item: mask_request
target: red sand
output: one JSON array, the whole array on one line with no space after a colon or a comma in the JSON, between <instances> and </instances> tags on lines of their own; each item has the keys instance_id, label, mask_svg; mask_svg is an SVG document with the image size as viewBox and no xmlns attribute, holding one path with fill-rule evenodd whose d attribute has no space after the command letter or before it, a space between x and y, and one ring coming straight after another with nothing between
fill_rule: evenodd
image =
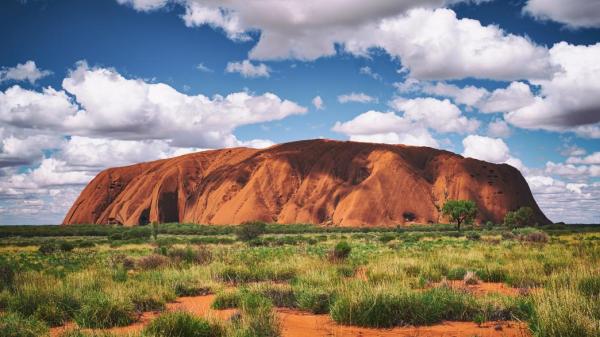
<instances>
[{"instance_id":1,"label":"red sand","mask_svg":"<svg viewBox=\"0 0 600 337\"><path fill-rule=\"evenodd\" d=\"M373 337L381 336L426 337L530 337L526 324L514 322L487 322L480 327L471 322L445 322L436 325L424 327L399 327L391 329L377 329L338 325L327 315L316 315L288 309L278 308L277 312L282 328L282 337L297 337L320 336L324 337L339 336L350 336ZM204 295L206 296L186 297L179 298L176 302L167 304L168 311L183 310L188 311L200 316L227 319L237 311L235 310L214 310L210 308L215 295ZM140 321L126 327L120 327L102 330L117 334L127 334L141 331L148 322L160 313L151 312L142 314ZM73 323L65 326L51 329L51 337L57 337L66 329L74 327Z\"/></svg>"},{"instance_id":2,"label":"red sand","mask_svg":"<svg viewBox=\"0 0 600 337\"><path fill-rule=\"evenodd\" d=\"M238 148L200 152L173 158L106 170L97 175L82 192L64 219L63 224L118 223L130 226L152 222L172 222L214 224L239 224L245 221L256 220L281 223L305 223L347 226L392 226L408 223L424 223L445 221L438 210L447 199L467 199L475 201L478 207L478 220L500 222L507 211L529 205L534 211L535 221L541 224L550 223L537 205L525 180L518 170L506 164L493 164L426 147L318 140L308 140L277 145L263 150Z\"/></svg>"},{"instance_id":3,"label":"red sand","mask_svg":"<svg viewBox=\"0 0 600 337\"><path fill-rule=\"evenodd\" d=\"M454 281L446 281L452 288L466 291L475 295L482 295L490 293L497 293L510 296L519 296L519 289L510 287L503 283L487 282L481 282L477 284L472 285L468 285L461 281L458 280ZM439 282L436 286L440 286Z\"/></svg>"}]
</instances>

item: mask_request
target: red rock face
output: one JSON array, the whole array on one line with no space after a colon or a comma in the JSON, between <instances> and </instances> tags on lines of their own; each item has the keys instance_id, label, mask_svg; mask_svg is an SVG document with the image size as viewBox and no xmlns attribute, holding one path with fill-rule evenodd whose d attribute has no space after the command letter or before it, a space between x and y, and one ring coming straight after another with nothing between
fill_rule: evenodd
<instances>
[{"instance_id":1,"label":"red rock face","mask_svg":"<svg viewBox=\"0 0 600 337\"><path fill-rule=\"evenodd\" d=\"M518 170L506 164L493 164L426 147L419 147L324 140L308 140L277 145L266 149L235 148L201 152L168 159L105 170L93 179L83 191L64 219L64 224L105 224L118 223L128 226L158 222L174 222L208 224L239 224L246 221L259 220L266 222L328 224L344 226L393 226L409 223L434 223L446 221L439 211L447 199L467 199L475 201L479 209L478 222L501 222L506 212L524 206L532 207L538 224L550 223L537 205L525 180Z\"/></svg>"}]
</instances>

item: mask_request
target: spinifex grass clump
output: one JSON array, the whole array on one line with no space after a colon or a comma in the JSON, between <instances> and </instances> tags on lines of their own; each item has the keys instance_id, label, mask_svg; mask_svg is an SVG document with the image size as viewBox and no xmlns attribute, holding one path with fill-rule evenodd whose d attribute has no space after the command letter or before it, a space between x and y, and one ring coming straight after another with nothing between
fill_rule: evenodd
<instances>
[{"instance_id":1,"label":"spinifex grass clump","mask_svg":"<svg viewBox=\"0 0 600 337\"><path fill-rule=\"evenodd\" d=\"M472 320L477 312L477 305L475 299L470 295L443 288L436 288L421 292L398 288L392 285L386 286L373 287L363 284L356 284L350 286L339 294L331 307L331 316L338 323L372 327L389 327L405 325L426 325L436 323L445 320Z\"/></svg>"},{"instance_id":2,"label":"spinifex grass clump","mask_svg":"<svg viewBox=\"0 0 600 337\"><path fill-rule=\"evenodd\" d=\"M134 322L136 318L134 305L129 301L118 296L97 291L93 291L85 294L81 301L81 307L75 315L74 319L81 327L92 328L108 328L118 326L125 326Z\"/></svg>"},{"instance_id":3,"label":"spinifex grass clump","mask_svg":"<svg viewBox=\"0 0 600 337\"><path fill-rule=\"evenodd\" d=\"M15 282L15 286L13 294L7 301L7 310L18 313L26 317L32 317L45 322L51 326L57 326L62 324L68 320L79 308L79 303L70 289L65 286L61 280L39 273L30 272L18 276Z\"/></svg>"},{"instance_id":4,"label":"spinifex grass clump","mask_svg":"<svg viewBox=\"0 0 600 337\"><path fill-rule=\"evenodd\" d=\"M217 324L213 324L206 320L189 313L181 311L175 311L177 312L165 313L152 321L144 330L144 336L151 337L219 337L224 335L223 328Z\"/></svg>"},{"instance_id":5,"label":"spinifex grass clump","mask_svg":"<svg viewBox=\"0 0 600 337\"><path fill-rule=\"evenodd\" d=\"M264 337L280 337L280 324L275 314L270 300L257 293L248 292L243 294L240 301L240 316L232 321L228 335L232 337L253 337L257 336Z\"/></svg>"},{"instance_id":6,"label":"spinifex grass clump","mask_svg":"<svg viewBox=\"0 0 600 337\"><path fill-rule=\"evenodd\" d=\"M330 250L329 256L329 260L333 262L343 261L343 260L347 259L350 254L352 249L349 243L345 241L339 241L335 246L331 252Z\"/></svg>"},{"instance_id":7,"label":"spinifex grass clump","mask_svg":"<svg viewBox=\"0 0 600 337\"><path fill-rule=\"evenodd\" d=\"M3 337L35 337L44 336L48 331L48 327L42 322L30 317L25 317L15 313L2 313L0 316L0 335Z\"/></svg>"}]
</instances>

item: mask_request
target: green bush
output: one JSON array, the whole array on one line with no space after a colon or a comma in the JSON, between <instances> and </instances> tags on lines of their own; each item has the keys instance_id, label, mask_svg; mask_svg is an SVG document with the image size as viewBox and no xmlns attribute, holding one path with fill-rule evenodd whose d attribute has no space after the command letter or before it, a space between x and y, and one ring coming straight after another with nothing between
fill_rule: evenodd
<instances>
[{"instance_id":1,"label":"green bush","mask_svg":"<svg viewBox=\"0 0 600 337\"><path fill-rule=\"evenodd\" d=\"M144 335L150 337L219 337L223 335L223 329L216 325L210 323L206 320L189 313L181 311L175 311L177 312L164 313L149 323L144 330Z\"/></svg>"},{"instance_id":2,"label":"green bush","mask_svg":"<svg viewBox=\"0 0 600 337\"><path fill-rule=\"evenodd\" d=\"M168 259L165 257L161 255L156 254L152 254L141 258L136 261L136 264L140 269L145 270L150 270L160 268L166 266L168 263Z\"/></svg>"},{"instance_id":3,"label":"green bush","mask_svg":"<svg viewBox=\"0 0 600 337\"><path fill-rule=\"evenodd\" d=\"M600 286L600 275L592 275L590 276L586 276L580 279L577 285L579 291L584 295L590 297L596 297L600 300Z\"/></svg>"},{"instance_id":4,"label":"green bush","mask_svg":"<svg viewBox=\"0 0 600 337\"><path fill-rule=\"evenodd\" d=\"M48 331L48 327L40 321L30 317L24 317L16 313L7 313L3 314L0 314L0 333L2 337L35 337L44 336Z\"/></svg>"},{"instance_id":5,"label":"green bush","mask_svg":"<svg viewBox=\"0 0 600 337\"><path fill-rule=\"evenodd\" d=\"M477 232L473 231L470 231L466 233L466 238L469 240L475 241L479 241L481 239L481 235Z\"/></svg>"},{"instance_id":6,"label":"green bush","mask_svg":"<svg viewBox=\"0 0 600 337\"><path fill-rule=\"evenodd\" d=\"M76 246L72 243L67 241L62 241L58 246L58 250L65 252L69 252L73 250L75 247Z\"/></svg>"},{"instance_id":7,"label":"green bush","mask_svg":"<svg viewBox=\"0 0 600 337\"><path fill-rule=\"evenodd\" d=\"M330 260L335 261L345 260L350 255L351 251L351 247L348 242L344 241L339 241L341 242L338 242L330 253L329 258L330 256Z\"/></svg>"},{"instance_id":8,"label":"green bush","mask_svg":"<svg viewBox=\"0 0 600 337\"><path fill-rule=\"evenodd\" d=\"M0 290L5 289L10 289L13 287L13 283L15 278L15 272L14 267L6 263L2 263L1 265L0 263Z\"/></svg>"},{"instance_id":9,"label":"green bush","mask_svg":"<svg viewBox=\"0 0 600 337\"><path fill-rule=\"evenodd\" d=\"M304 286L294 289L294 294L296 299L297 305L300 310L307 311L311 312L315 314L324 314L329 312L330 308L330 303L332 299L331 293L328 291L314 287Z\"/></svg>"},{"instance_id":10,"label":"green bush","mask_svg":"<svg viewBox=\"0 0 600 337\"><path fill-rule=\"evenodd\" d=\"M448 280L462 280L467 272L465 268L460 267L458 268L454 268L449 270L446 276Z\"/></svg>"},{"instance_id":11,"label":"green bush","mask_svg":"<svg viewBox=\"0 0 600 337\"><path fill-rule=\"evenodd\" d=\"M236 234L237 238L241 241L247 242L258 238L258 237L266 232L266 224L262 222L255 221L253 222L247 222L240 225L236 230Z\"/></svg>"},{"instance_id":12,"label":"green bush","mask_svg":"<svg viewBox=\"0 0 600 337\"><path fill-rule=\"evenodd\" d=\"M512 228L517 227L522 227L535 225L533 223L534 212L532 208L528 207L521 207L514 211L507 212L504 219L504 225Z\"/></svg>"},{"instance_id":13,"label":"green bush","mask_svg":"<svg viewBox=\"0 0 600 337\"><path fill-rule=\"evenodd\" d=\"M51 254L59 250L56 244L52 242L47 242L42 244L41 244L38 250L41 253L45 255Z\"/></svg>"},{"instance_id":14,"label":"green bush","mask_svg":"<svg viewBox=\"0 0 600 337\"><path fill-rule=\"evenodd\" d=\"M212 253L207 247L201 246L194 247L190 246L187 246L183 248L172 248L167 251L167 255L172 259L178 262L183 262L193 264L197 264L202 265L210 263L212 260Z\"/></svg>"},{"instance_id":15,"label":"green bush","mask_svg":"<svg viewBox=\"0 0 600 337\"><path fill-rule=\"evenodd\" d=\"M74 319L81 327L92 328L108 328L118 326L125 326L134 322L136 318L134 305L125 299L121 299L114 296L110 296L101 292L93 292L84 294L82 301L80 310L75 315Z\"/></svg>"}]
</instances>

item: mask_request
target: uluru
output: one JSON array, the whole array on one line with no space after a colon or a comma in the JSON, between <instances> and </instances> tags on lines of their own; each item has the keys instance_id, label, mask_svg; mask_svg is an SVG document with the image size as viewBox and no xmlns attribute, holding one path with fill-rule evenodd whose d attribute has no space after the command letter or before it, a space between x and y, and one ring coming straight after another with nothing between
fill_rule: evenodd
<instances>
[{"instance_id":1,"label":"uluru","mask_svg":"<svg viewBox=\"0 0 600 337\"><path fill-rule=\"evenodd\" d=\"M526 181L517 169L507 164L496 164L468 158L446 151L425 147L325 140L318 139L285 143L264 149L232 148L194 153L177 157L104 170L87 185L70 209L62 224L121 224L127 226L143 225L152 222L173 222L207 224L238 224L248 221L261 221L279 223L302 223L347 226L393 226L411 223L436 223L445 221L440 210L445 201L451 199L473 200L478 208L477 222L501 222L507 212L525 206L533 208L535 221L540 224L550 223L537 205Z\"/></svg>"}]
</instances>

